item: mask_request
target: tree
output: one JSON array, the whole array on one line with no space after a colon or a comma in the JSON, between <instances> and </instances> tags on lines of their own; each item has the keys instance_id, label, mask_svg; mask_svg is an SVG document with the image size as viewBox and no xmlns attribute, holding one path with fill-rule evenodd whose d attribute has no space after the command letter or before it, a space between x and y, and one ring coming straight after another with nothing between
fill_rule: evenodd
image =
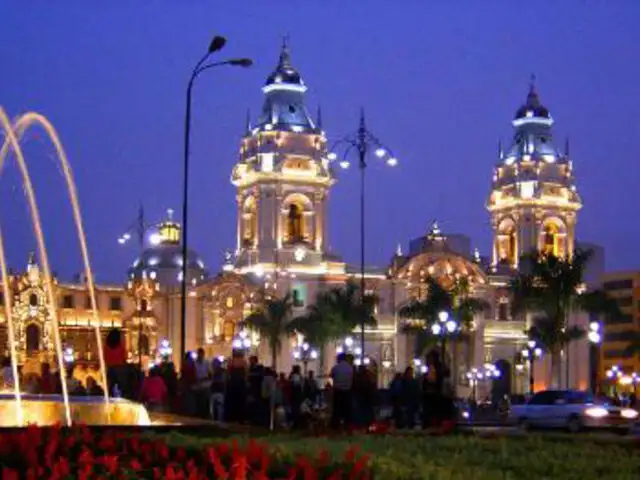
<instances>
[{"instance_id":1,"label":"tree","mask_svg":"<svg viewBox=\"0 0 640 480\"><path fill-rule=\"evenodd\" d=\"M365 319L365 325L373 326L377 323L374 314L375 296L365 295L363 303L358 288L353 282L348 282L346 285L332 288L317 295L315 304L308 306L305 314L293 320L290 327L304 336L306 341L313 345L317 346L320 351L320 367L324 369L324 352L326 345L350 333Z\"/></svg>"},{"instance_id":2,"label":"tree","mask_svg":"<svg viewBox=\"0 0 640 480\"><path fill-rule=\"evenodd\" d=\"M430 276L425 280L427 292L426 298L419 300L414 300L400 309L399 315L412 320L404 326L405 331L416 334L416 355L421 356L430 344L436 343L439 338L444 343L444 336L435 336L432 332L432 326L439 322L439 312L446 311L460 326L459 336L466 338L473 329L474 318L476 314L488 308L488 304L483 300L471 297L469 281L465 278L457 279L450 289L445 288L438 280Z\"/></svg>"},{"instance_id":3,"label":"tree","mask_svg":"<svg viewBox=\"0 0 640 480\"><path fill-rule=\"evenodd\" d=\"M258 332L262 338L266 339L271 353L271 365L273 369L277 371L277 357L281 351L282 347L282 338L293 332L291 318L293 306L293 300L291 294L287 293L282 299L274 298L270 298L266 299L260 308L245 318L244 323L247 327Z\"/></svg>"},{"instance_id":4,"label":"tree","mask_svg":"<svg viewBox=\"0 0 640 480\"><path fill-rule=\"evenodd\" d=\"M510 281L509 288L512 299L511 309L513 315L529 313L537 316L528 332L531 338L539 342L544 349L550 353L554 380L559 383L561 367L560 362L561 353L571 342L584 336L584 330L577 326L569 325L570 314L580 311L595 315L614 316L620 314L616 303L603 291L599 290L585 291L584 276L586 268L592 256L592 251L576 249L571 258L559 258L552 255L534 252L524 257L522 271ZM566 378L568 386L569 363L567 359L566 366Z\"/></svg>"}]
</instances>

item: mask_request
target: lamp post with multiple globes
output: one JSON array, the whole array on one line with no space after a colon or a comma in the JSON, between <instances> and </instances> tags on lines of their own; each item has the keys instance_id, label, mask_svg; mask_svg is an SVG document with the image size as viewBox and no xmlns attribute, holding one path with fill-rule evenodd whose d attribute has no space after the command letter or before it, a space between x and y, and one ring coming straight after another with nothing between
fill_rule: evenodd
<instances>
[{"instance_id":1,"label":"lamp post with multiple globes","mask_svg":"<svg viewBox=\"0 0 640 480\"><path fill-rule=\"evenodd\" d=\"M337 148L344 150L338 164L345 169L350 166L349 155L353 152L357 153L358 166L360 173L360 296L361 304L364 306L365 292L365 173L368 165L367 158L369 151L374 150L376 157L385 161L388 166L395 167L398 161L389 148L380 141L367 127L365 122L364 109L361 109L359 126L355 133L350 134L338 140L328 154L328 160L333 161L338 160ZM363 355L365 350L365 328L366 318L361 318L360 345Z\"/></svg>"},{"instance_id":2,"label":"lamp post with multiple globes","mask_svg":"<svg viewBox=\"0 0 640 480\"><path fill-rule=\"evenodd\" d=\"M472 389L472 398L475 403L477 400L477 386L479 382L484 381L489 381L500 377L501 373L494 364L486 363L483 368L479 368L475 367L471 368L466 374L468 380Z\"/></svg>"},{"instance_id":3,"label":"lamp post with multiple globes","mask_svg":"<svg viewBox=\"0 0 640 480\"><path fill-rule=\"evenodd\" d=\"M623 373L618 365L614 365L606 371L606 377L612 382L613 390L613 396L616 397L617 395L617 385L620 378L622 377Z\"/></svg>"},{"instance_id":4,"label":"lamp post with multiple globes","mask_svg":"<svg viewBox=\"0 0 640 480\"><path fill-rule=\"evenodd\" d=\"M532 396L535 392L535 360L542 356L542 350L537 344L535 340L529 340L526 347L521 352L522 357L526 360L528 366L529 374L529 392Z\"/></svg>"},{"instance_id":5,"label":"lamp post with multiple globes","mask_svg":"<svg viewBox=\"0 0 640 480\"><path fill-rule=\"evenodd\" d=\"M438 315L437 321L430 326L431 333L440 339L442 361L446 363L446 341L448 337L453 337L459 332L460 326L456 320L450 316L449 312L445 311L440 311Z\"/></svg>"},{"instance_id":6,"label":"lamp post with multiple globes","mask_svg":"<svg viewBox=\"0 0 640 480\"><path fill-rule=\"evenodd\" d=\"M232 340L232 349L235 351L240 352L244 354L249 353L253 345L252 339L251 339L248 331L243 328Z\"/></svg>"},{"instance_id":7,"label":"lamp post with multiple globes","mask_svg":"<svg viewBox=\"0 0 640 480\"><path fill-rule=\"evenodd\" d=\"M189 154L192 98L192 91L194 83L199 74L212 68L226 65L244 67L250 67L253 62L247 58L236 58L215 62L207 62L212 54L222 49L226 43L226 38L219 36L214 36L205 55L200 59L193 70L187 86L186 97L185 129L184 136L183 181L182 224L182 248L181 255L182 259L181 290L180 329L180 358L184 357L186 346L186 312L188 263L187 259L188 245L188 192L189 170Z\"/></svg>"},{"instance_id":8,"label":"lamp post with multiple globes","mask_svg":"<svg viewBox=\"0 0 640 480\"><path fill-rule=\"evenodd\" d=\"M305 377L307 374L308 366L309 362L316 360L318 357L318 351L310 346L308 342L301 342L293 351L293 356L296 361L302 362L303 366L303 370Z\"/></svg>"},{"instance_id":9,"label":"lamp post with multiple globes","mask_svg":"<svg viewBox=\"0 0 640 480\"><path fill-rule=\"evenodd\" d=\"M600 347L602 340L602 336L601 332L602 328L600 322L590 322L589 329L587 336L589 342L590 350L591 380L590 380L592 392L596 393L598 389L598 382L600 363Z\"/></svg>"}]
</instances>

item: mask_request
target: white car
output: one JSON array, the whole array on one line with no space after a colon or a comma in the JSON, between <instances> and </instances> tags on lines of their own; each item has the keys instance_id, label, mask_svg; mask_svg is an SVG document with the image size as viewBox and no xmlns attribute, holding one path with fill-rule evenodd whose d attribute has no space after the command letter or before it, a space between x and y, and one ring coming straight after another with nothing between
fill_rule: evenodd
<instances>
[{"instance_id":1,"label":"white car","mask_svg":"<svg viewBox=\"0 0 640 480\"><path fill-rule=\"evenodd\" d=\"M511 409L509 417L512 423L518 425L523 429L536 428L564 428L571 432L576 432L586 429L613 429L627 431L632 431L638 418L638 412L634 409L615 406L603 401L594 400L593 396L586 392L571 390L547 390L536 393L527 403L520 405L514 405Z\"/></svg>"}]
</instances>

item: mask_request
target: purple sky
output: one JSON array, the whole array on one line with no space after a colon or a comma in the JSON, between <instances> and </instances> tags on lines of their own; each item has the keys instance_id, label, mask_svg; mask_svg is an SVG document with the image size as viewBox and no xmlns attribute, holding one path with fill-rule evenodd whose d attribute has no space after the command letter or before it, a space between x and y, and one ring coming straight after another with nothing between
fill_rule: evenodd
<instances>
[{"instance_id":1,"label":"purple sky","mask_svg":"<svg viewBox=\"0 0 640 480\"><path fill-rule=\"evenodd\" d=\"M115 240L135 218L139 201L143 201L150 219L160 219L169 206L179 211L185 86L191 71L215 32L229 37L223 56L250 56L256 61L253 69L221 69L200 77L196 86L192 135L192 243L212 270L218 269L224 249L235 246L235 195L229 181L248 107L256 117L262 103L261 85L276 63L282 35L290 34L292 58L309 87L308 106L314 112L322 104L323 124L330 140L357 128L358 108L364 104L371 129L396 152L402 164L394 171L375 165L368 170L368 262L383 265L399 243L424 233L433 218L439 219L443 231L467 233L485 255L492 239L485 207L499 139L510 142L512 114L525 99L530 73L536 73L539 95L556 120L555 139L561 147L569 134L579 192L586 204L579 218L579 238L605 245L608 269L638 269L638 193L640 148L640 64L638 60L640 1L628 0L614 2L548 1L364 2L150 2L24 1L3 3L0 37L0 102L11 116L30 109L46 114L57 126L75 170L92 258L99 280L120 281L137 251L134 245L122 247ZM28 148L54 270L66 277L79 270L81 263L62 179L42 134L33 131ZM34 244L14 164L5 171L0 188L0 212L11 265L22 268ZM342 173L330 200L330 245L350 262L358 261L357 171Z\"/></svg>"}]
</instances>

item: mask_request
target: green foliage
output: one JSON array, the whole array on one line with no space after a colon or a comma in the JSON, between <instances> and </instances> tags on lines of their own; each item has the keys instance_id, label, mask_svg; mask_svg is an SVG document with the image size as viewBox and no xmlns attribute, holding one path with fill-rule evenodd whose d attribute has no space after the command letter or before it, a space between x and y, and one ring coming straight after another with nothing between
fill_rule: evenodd
<instances>
[{"instance_id":1,"label":"green foliage","mask_svg":"<svg viewBox=\"0 0 640 480\"><path fill-rule=\"evenodd\" d=\"M569 326L568 321L572 312L582 311L607 317L614 317L620 314L616 302L603 291L599 290L585 291L584 280L585 271L592 256L592 251L576 249L572 257L566 259L536 252L526 255L521 263L521 272L510 281L509 287L512 299L512 315L519 315L527 312L537 315L528 334L546 350L552 354L552 361L558 378L559 354L569 343L584 336L584 330L576 326Z\"/></svg>"},{"instance_id":2,"label":"green foliage","mask_svg":"<svg viewBox=\"0 0 640 480\"><path fill-rule=\"evenodd\" d=\"M636 479L640 470L640 460L634 443L616 438L610 439L586 436L569 436L565 434L548 434L520 436L495 435L491 436L455 435L439 437L406 434L402 435L386 435L346 436L326 438L310 438L291 435L274 435L259 440L265 441L274 448L280 458L294 458L300 454L325 450L334 458L340 458L347 449L357 446L362 453L369 454L375 478L394 480L404 479L413 480L424 479L495 480L506 479L627 480ZM184 436L174 436L174 441L184 442ZM241 444L249 442L248 438L239 438ZM208 439L202 442L212 442Z\"/></svg>"},{"instance_id":3,"label":"green foliage","mask_svg":"<svg viewBox=\"0 0 640 480\"><path fill-rule=\"evenodd\" d=\"M443 311L450 313L454 319L460 323L461 327L460 335L465 336L472 330L474 317L478 313L488 308L488 304L483 300L470 297L470 286L466 278L458 279L450 289L445 289L434 277L428 277L426 281L427 297L423 300L414 300L399 310L400 317L411 319L412 323L407 324L403 327L406 332L415 334L415 352L417 356L421 356L427 347L435 343L437 339L431 334L431 326L438 321L438 314Z\"/></svg>"},{"instance_id":4,"label":"green foliage","mask_svg":"<svg viewBox=\"0 0 640 480\"><path fill-rule=\"evenodd\" d=\"M281 350L282 346L282 338L293 332L291 318L293 302L291 294L289 292L281 299L274 298L270 299L266 299L262 306L244 319L244 325L258 332L268 343L272 357L272 367L276 369L277 357Z\"/></svg>"}]
</instances>

